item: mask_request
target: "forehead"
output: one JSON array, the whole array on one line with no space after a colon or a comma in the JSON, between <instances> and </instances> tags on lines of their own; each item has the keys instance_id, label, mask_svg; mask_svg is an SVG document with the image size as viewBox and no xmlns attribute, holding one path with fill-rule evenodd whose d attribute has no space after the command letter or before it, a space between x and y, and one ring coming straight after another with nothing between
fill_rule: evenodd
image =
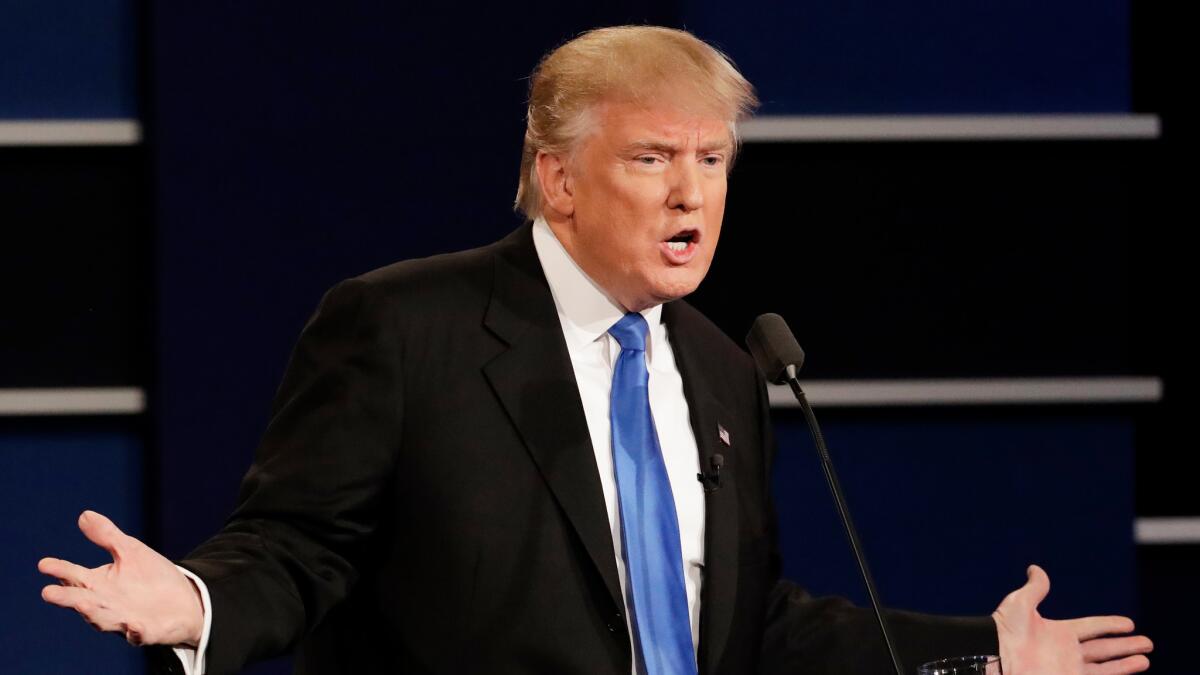
<instances>
[{"instance_id":1,"label":"forehead","mask_svg":"<svg viewBox=\"0 0 1200 675\"><path fill-rule=\"evenodd\" d=\"M621 101L607 101L596 106L595 113L599 132L611 142L664 141L683 143L693 140L706 145L732 141L730 122L712 111L682 106L668 102L650 102L640 103Z\"/></svg>"}]
</instances>

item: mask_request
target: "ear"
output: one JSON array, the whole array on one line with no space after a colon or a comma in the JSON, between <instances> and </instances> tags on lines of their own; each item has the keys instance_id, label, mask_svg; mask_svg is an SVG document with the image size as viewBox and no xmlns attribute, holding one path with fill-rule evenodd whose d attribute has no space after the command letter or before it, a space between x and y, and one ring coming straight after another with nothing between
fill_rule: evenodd
<instances>
[{"instance_id":1,"label":"ear","mask_svg":"<svg viewBox=\"0 0 1200 675\"><path fill-rule=\"evenodd\" d=\"M573 184L568 163L561 156L543 151L539 151L535 160L535 166L542 195L544 206L565 217L572 216L574 211L573 194Z\"/></svg>"}]
</instances>

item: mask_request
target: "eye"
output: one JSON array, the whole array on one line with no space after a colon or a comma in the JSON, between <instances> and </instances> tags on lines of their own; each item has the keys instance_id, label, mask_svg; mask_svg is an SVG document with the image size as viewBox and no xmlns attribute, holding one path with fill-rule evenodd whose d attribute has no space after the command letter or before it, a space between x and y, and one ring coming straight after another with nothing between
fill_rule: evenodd
<instances>
[{"instance_id":1,"label":"eye","mask_svg":"<svg viewBox=\"0 0 1200 675\"><path fill-rule=\"evenodd\" d=\"M701 161L707 166L713 167L718 166L724 162L724 156L714 154L703 157Z\"/></svg>"},{"instance_id":2,"label":"eye","mask_svg":"<svg viewBox=\"0 0 1200 675\"><path fill-rule=\"evenodd\" d=\"M662 159L656 155L643 155L635 158L635 162L649 166L657 163Z\"/></svg>"}]
</instances>

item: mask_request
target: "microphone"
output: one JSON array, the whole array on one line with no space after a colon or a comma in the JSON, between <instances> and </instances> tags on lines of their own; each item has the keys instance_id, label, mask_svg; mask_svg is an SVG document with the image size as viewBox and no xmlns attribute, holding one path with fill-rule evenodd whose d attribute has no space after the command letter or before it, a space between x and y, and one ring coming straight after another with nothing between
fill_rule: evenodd
<instances>
[{"instance_id":1,"label":"microphone","mask_svg":"<svg viewBox=\"0 0 1200 675\"><path fill-rule=\"evenodd\" d=\"M774 384L788 383L799 404L815 442L825 477L866 587L886 647L896 675L905 675L879 602L878 595L831 460L815 417L797 378L797 373L804 361L804 353L783 318L779 314L769 313L760 316L755 320L746 339L746 343L760 371L767 380Z\"/></svg>"},{"instance_id":2,"label":"microphone","mask_svg":"<svg viewBox=\"0 0 1200 675\"><path fill-rule=\"evenodd\" d=\"M721 486L721 482L720 471L723 465L724 458L722 454L716 453L711 456L710 461L711 472L697 473L697 480L703 484L705 493L716 492Z\"/></svg>"},{"instance_id":3,"label":"microphone","mask_svg":"<svg viewBox=\"0 0 1200 675\"><path fill-rule=\"evenodd\" d=\"M746 343L760 371L769 383L780 384L796 379L797 372L804 363L805 354L782 317L774 312L758 316L753 323L750 331L746 338Z\"/></svg>"}]
</instances>

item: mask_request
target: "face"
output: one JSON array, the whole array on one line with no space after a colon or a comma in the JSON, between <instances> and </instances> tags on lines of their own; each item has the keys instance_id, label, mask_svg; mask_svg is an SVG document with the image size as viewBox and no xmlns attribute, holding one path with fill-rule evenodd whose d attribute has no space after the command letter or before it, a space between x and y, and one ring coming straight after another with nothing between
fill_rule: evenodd
<instances>
[{"instance_id":1,"label":"face","mask_svg":"<svg viewBox=\"0 0 1200 675\"><path fill-rule=\"evenodd\" d=\"M720 234L727 186L727 169L733 148L729 122L667 105L646 107L628 103L604 103L594 111L595 128L568 161L548 163L558 167L558 173L539 171L540 181L557 181L548 192L546 217L561 242L584 271L630 312L685 296L695 290L709 269Z\"/></svg>"}]
</instances>

